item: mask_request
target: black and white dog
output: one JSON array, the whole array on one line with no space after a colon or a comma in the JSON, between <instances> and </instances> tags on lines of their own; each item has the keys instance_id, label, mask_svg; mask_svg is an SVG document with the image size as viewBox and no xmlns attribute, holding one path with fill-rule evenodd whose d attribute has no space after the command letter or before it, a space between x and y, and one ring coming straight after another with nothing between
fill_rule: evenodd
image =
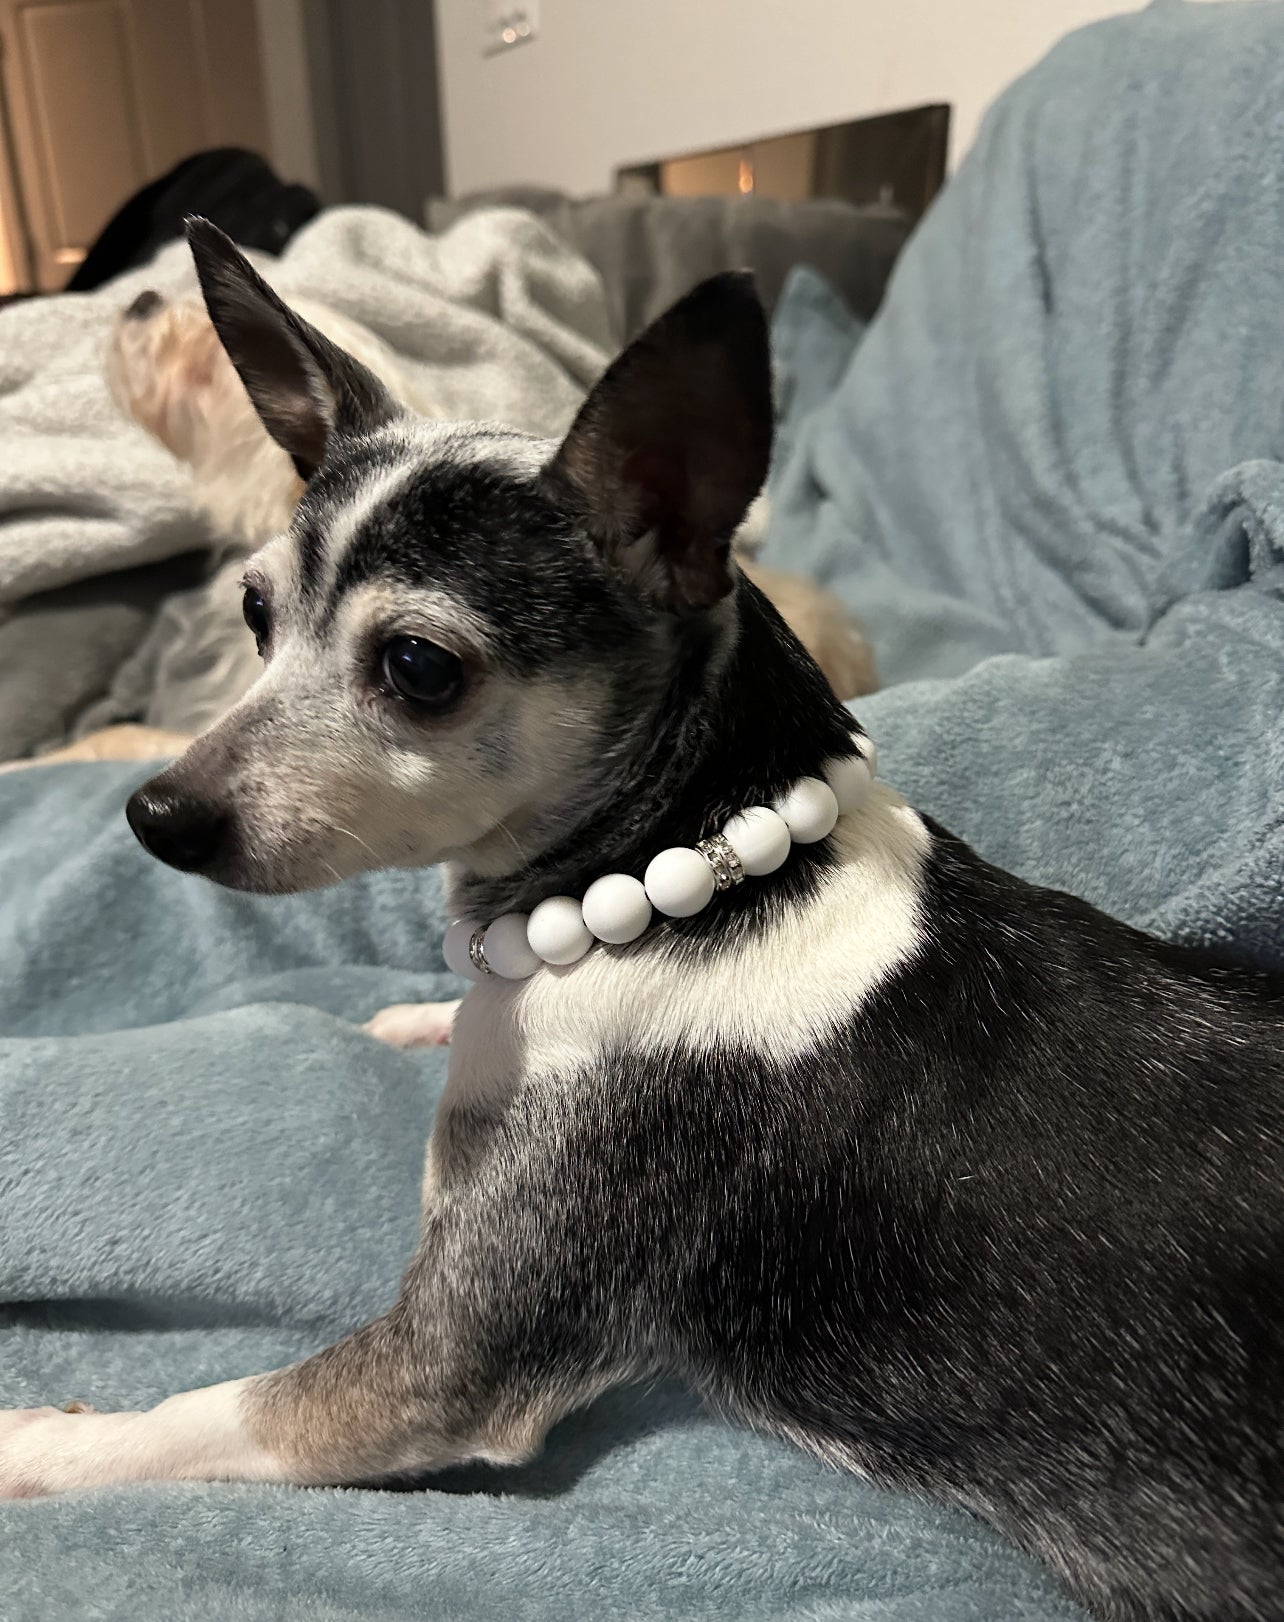
<instances>
[{"instance_id":1,"label":"black and white dog","mask_svg":"<svg viewBox=\"0 0 1284 1622\"><path fill-rule=\"evenodd\" d=\"M250 563L245 606L266 666L248 697L130 802L135 832L161 858L239 889L292 892L374 866L449 862L456 911L481 924L626 876L597 933L637 936L559 967L537 965L509 921L490 967L487 936L466 926L477 983L458 1010L448 1085L427 1157L421 1245L388 1314L296 1367L171 1398L147 1414L35 1411L0 1417L0 1492L33 1495L149 1477L351 1483L473 1459L524 1460L556 1419L614 1383L672 1370L728 1413L883 1483L971 1509L1053 1568L1098 1618L1284 1618L1284 982L1205 962L994 869L877 783L768 859L720 830L864 751L864 737L770 607L728 562L728 538L765 476L771 433L766 324L745 278L717 277L681 301L608 370L560 447L497 429L414 420L362 368L290 313L214 229L197 223L191 236L212 318L266 424L309 482L294 524ZM689 848L707 840L708 885L687 916L622 919L657 852L685 847L678 887L700 886ZM575 906L561 918L547 957L579 952ZM441 1033L441 1015L401 1016L402 1040Z\"/></svg>"}]
</instances>

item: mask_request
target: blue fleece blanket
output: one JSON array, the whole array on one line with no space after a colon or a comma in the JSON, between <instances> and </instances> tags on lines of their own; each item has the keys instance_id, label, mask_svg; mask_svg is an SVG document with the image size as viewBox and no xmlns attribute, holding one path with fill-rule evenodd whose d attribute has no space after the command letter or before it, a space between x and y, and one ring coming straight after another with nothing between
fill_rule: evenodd
<instances>
[{"instance_id":1,"label":"blue fleece blanket","mask_svg":"<svg viewBox=\"0 0 1284 1622\"><path fill-rule=\"evenodd\" d=\"M894 687L860 706L896 784L1016 871L1074 889L1152 927L1283 962L1284 479L1281 475L1284 223L1284 13L1278 5L1157 9L1079 34L1002 100L963 170L908 251L886 307L828 399L804 358L777 489L776 558L817 567L865 614ZM172 1390L267 1368L317 1347L387 1304L414 1240L420 1154L443 1077L440 1055L399 1055L367 1041L353 1025L385 1002L446 994L435 878L384 874L309 898L258 900L219 892L150 863L127 835L120 810L139 771L101 765L0 776L0 1404L147 1405ZM968 1518L872 1490L777 1445L711 1422L674 1391L620 1393L559 1428L540 1462L519 1472L455 1471L414 1492L301 1491L262 1486L149 1486L0 1506L0 1621L353 1618L767 1618L803 1622L1065 1622L1079 1615L1045 1576Z\"/></svg>"},{"instance_id":2,"label":"blue fleece blanket","mask_svg":"<svg viewBox=\"0 0 1284 1622\"><path fill-rule=\"evenodd\" d=\"M786 415L786 453L774 472L769 561L814 569L866 622L888 690L860 707L898 787L1005 867L1079 893L1131 921L1173 937L1284 965L1284 385L1284 10L1277 4L1185 5L1168 2L1075 33L992 108L975 149L901 257L884 307L828 399L809 389ZM807 281L786 290L778 320L784 372L822 381L854 340Z\"/></svg>"}]
</instances>

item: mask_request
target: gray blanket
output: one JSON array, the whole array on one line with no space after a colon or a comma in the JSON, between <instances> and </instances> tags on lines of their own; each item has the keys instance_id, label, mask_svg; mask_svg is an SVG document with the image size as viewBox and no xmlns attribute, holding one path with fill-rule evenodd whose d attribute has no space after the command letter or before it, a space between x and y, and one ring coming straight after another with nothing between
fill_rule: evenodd
<instances>
[{"instance_id":1,"label":"gray blanket","mask_svg":"<svg viewBox=\"0 0 1284 1622\"><path fill-rule=\"evenodd\" d=\"M172 596L209 575L227 538L210 535L196 515L187 471L113 406L104 379L104 351L117 314L146 286L170 295L196 291L186 246L173 243L151 264L90 295L65 295L16 305L0 313L0 760L61 741L67 730L131 717L180 730L202 719L218 648L237 624L236 594L227 586L173 603ZM587 262L528 214L511 208L476 212L436 237L379 208L328 210L294 238L280 259L259 265L285 296L317 300L366 325L395 350L416 396L443 417L501 421L548 436L562 431L610 352L609 320L601 282ZM212 646L208 659L189 655L193 640Z\"/></svg>"},{"instance_id":2,"label":"gray blanket","mask_svg":"<svg viewBox=\"0 0 1284 1622\"><path fill-rule=\"evenodd\" d=\"M624 343L701 279L732 267L751 270L767 309L773 309L789 271L803 263L825 277L858 316L868 320L881 302L891 269L909 234L909 220L894 207L874 204L859 207L833 197L786 200L758 196L661 198L620 195L576 199L543 187L510 186L460 199L432 199L426 212L430 228L439 231L479 207L507 204L531 210L593 264L603 279L617 342Z\"/></svg>"}]
</instances>

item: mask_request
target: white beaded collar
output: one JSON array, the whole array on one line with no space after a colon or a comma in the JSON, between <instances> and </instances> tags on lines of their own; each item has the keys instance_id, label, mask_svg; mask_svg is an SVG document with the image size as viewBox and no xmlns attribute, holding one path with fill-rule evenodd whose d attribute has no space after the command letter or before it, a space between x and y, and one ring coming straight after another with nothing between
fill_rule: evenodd
<instances>
[{"instance_id":1,"label":"white beaded collar","mask_svg":"<svg viewBox=\"0 0 1284 1622\"><path fill-rule=\"evenodd\" d=\"M553 896L539 903L530 914L509 912L486 924L467 918L454 922L446 932L443 949L447 965L457 974L477 983L491 976L523 981L546 965L567 966L579 961L596 942L623 945L637 939L650 924L653 910L670 917L689 917L704 909L715 893L780 868L793 844L813 844L831 833L840 815L858 809L867 800L877 768L877 750L870 738L852 738L857 753L828 761L823 778L804 777L769 806L753 806L730 818L721 832L693 847L670 847L651 860L641 881L622 873L606 874L591 885L581 901L569 896Z\"/></svg>"}]
</instances>

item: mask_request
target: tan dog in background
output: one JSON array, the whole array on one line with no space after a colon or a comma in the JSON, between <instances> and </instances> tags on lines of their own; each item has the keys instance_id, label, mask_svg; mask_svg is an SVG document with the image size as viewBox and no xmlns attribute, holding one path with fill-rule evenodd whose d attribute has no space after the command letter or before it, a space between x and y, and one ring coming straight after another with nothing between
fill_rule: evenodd
<instances>
[{"instance_id":1,"label":"tan dog in background","mask_svg":"<svg viewBox=\"0 0 1284 1622\"><path fill-rule=\"evenodd\" d=\"M119 407L192 470L195 500L217 534L250 553L288 525L304 487L285 452L266 434L199 298L168 301L150 290L141 294L119 317L107 356L107 380ZM753 555L765 532L765 499L754 505L735 542L738 564L771 601L819 665L840 699L846 700L874 691L877 685L872 650L838 599L807 578L762 566ZM300 300L294 306L305 319L374 372L396 398L427 416L443 416L439 404L406 372L394 351L367 328L320 304ZM188 736L142 726L109 727L24 765L91 759L149 759L180 752ZM258 672L252 643L245 638L246 686Z\"/></svg>"}]
</instances>

